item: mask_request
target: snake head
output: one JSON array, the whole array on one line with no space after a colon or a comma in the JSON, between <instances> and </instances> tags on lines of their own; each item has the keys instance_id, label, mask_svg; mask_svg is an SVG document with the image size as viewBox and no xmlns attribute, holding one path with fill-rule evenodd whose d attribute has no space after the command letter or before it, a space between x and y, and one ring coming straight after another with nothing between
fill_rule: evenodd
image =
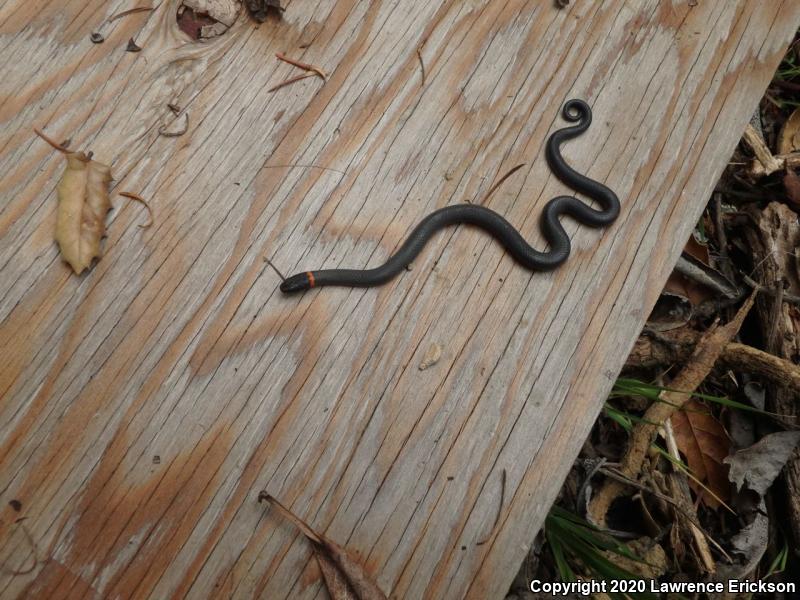
<instances>
[{"instance_id":1,"label":"snake head","mask_svg":"<svg viewBox=\"0 0 800 600\"><path fill-rule=\"evenodd\" d=\"M299 273L288 278L280 285L280 289L282 292L287 294L305 291L313 287L312 279L309 273Z\"/></svg>"}]
</instances>

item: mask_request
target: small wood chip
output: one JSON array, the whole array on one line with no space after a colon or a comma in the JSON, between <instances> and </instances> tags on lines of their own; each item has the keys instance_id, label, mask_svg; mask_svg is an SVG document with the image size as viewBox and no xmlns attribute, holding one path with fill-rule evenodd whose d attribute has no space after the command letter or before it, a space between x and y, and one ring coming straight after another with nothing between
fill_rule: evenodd
<instances>
[{"instance_id":1,"label":"small wood chip","mask_svg":"<svg viewBox=\"0 0 800 600\"><path fill-rule=\"evenodd\" d=\"M750 124L748 124L743 134L743 140L753 151L758 162L763 169L765 175L769 175L783 168L783 164L775 158L767 146L759 132Z\"/></svg>"},{"instance_id":2,"label":"small wood chip","mask_svg":"<svg viewBox=\"0 0 800 600\"><path fill-rule=\"evenodd\" d=\"M428 349L418 367L421 372L435 365L440 360L442 353L442 348L439 344L433 343Z\"/></svg>"},{"instance_id":3,"label":"small wood chip","mask_svg":"<svg viewBox=\"0 0 800 600\"><path fill-rule=\"evenodd\" d=\"M105 41L105 37L101 34L98 32L93 32L90 34L90 38L91 42L97 44L102 43Z\"/></svg>"},{"instance_id":4,"label":"small wood chip","mask_svg":"<svg viewBox=\"0 0 800 600\"><path fill-rule=\"evenodd\" d=\"M143 49L137 45L133 38L130 38L127 45L126 50L128 52L135 53L139 52Z\"/></svg>"}]
</instances>

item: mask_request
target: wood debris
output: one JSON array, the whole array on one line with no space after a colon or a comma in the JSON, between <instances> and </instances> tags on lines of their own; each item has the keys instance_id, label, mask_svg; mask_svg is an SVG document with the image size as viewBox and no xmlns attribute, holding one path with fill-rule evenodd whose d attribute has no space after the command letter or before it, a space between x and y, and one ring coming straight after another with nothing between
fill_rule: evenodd
<instances>
[{"instance_id":1,"label":"wood debris","mask_svg":"<svg viewBox=\"0 0 800 600\"><path fill-rule=\"evenodd\" d=\"M320 67L290 58L282 53L276 53L276 57L280 60L299 68L316 74L325 81L327 81L328 76L326 72L321 69Z\"/></svg>"},{"instance_id":2,"label":"wood debris","mask_svg":"<svg viewBox=\"0 0 800 600\"><path fill-rule=\"evenodd\" d=\"M313 77L317 74L313 73L305 73L293 77L277 84L268 89L266 93L271 93L296 82L308 78Z\"/></svg>"},{"instance_id":3,"label":"wood debris","mask_svg":"<svg viewBox=\"0 0 800 600\"><path fill-rule=\"evenodd\" d=\"M644 414L642 421L633 428L628 447L620 463L620 472L627 477L634 479L638 476L645 458L660 426L687 402L696 388L706 377L722 353L724 348L739 330L745 317L755 301L754 292L739 310L733 320L724 326L714 326L705 333L698 343L690 363L670 382L670 388L678 391L666 391L661 393L662 402L653 403ZM589 508L591 514L596 523L604 525L610 505L624 490L623 485L618 482L611 481L594 496Z\"/></svg>"},{"instance_id":4,"label":"wood debris","mask_svg":"<svg viewBox=\"0 0 800 600\"><path fill-rule=\"evenodd\" d=\"M429 347L421 361L418 368L420 371L424 371L438 363L442 355L442 346L436 343L432 343Z\"/></svg>"},{"instance_id":5,"label":"wood debris","mask_svg":"<svg viewBox=\"0 0 800 600\"><path fill-rule=\"evenodd\" d=\"M304 70L307 73L296 76L277 84L268 89L266 93L270 93L296 82L310 77L317 76L326 81L327 79L327 74L319 67L296 60L288 57L282 53L276 53L276 57L280 60L287 63Z\"/></svg>"},{"instance_id":6,"label":"wood debris","mask_svg":"<svg viewBox=\"0 0 800 600\"><path fill-rule=\"evenodd\" d=\"M333 600L388 600L386 596L360 564L350 555L349 551L322 535L317 533L313 529L267 492L262 491L257 498L259 502L266 501L277 510L278 514L296 526L311 544L329 594Z\"/></svg>"},{"instance_id":7,"label":"wood debris","mask_svg":"<svg viewBox=\"0 0 800 600\"><path fill-rule=\"evenodd\" d=\"M750 147L755 155L755 159L752 164L750 171L754 178L765 176L781 170L786 166L785 162L775 158L764 141L761 135L752 124L748 124L743 135L743 139Z\"/></svg>"}]
</instances>

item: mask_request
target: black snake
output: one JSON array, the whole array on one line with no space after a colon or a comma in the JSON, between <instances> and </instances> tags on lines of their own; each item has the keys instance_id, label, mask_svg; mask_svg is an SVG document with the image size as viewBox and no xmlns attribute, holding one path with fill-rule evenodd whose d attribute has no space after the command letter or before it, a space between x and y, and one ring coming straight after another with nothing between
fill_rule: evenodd
<instances>
[{"instance_id":1,"label":"black snake","mask_svg":"<svg viewBox=\"0 0 800 600\"><path fill-rule=\"evenodd\" d=\"M598 210L571 196L559 196L552 199L545 205L540 225L543 234L549 245L549 250L542 252L531 247L517 230L503 217L495 211L479 205L461 204L444 207L431 213L420 222L399 249L383 265L370 269L333 269L302 272L288 278L279 286L283 293L292 293L322 286L375 286L387 282L405 269L417 256L431 237L439 230L447 226L464 223L482 228L496 238L517 261L531 270L542 271L554 269L568 258L571 247L570 240L559 219L563 215L568 215L584 225L597 228L611 224L619 216L620 206L617 195L606 186L577 172L566 163L560 152L561 144L583 133L591 125L592 111L584 100L574 99L565 103L562 113L564 119L576 124L556 131L549 138L546 145L546 158L553 173L564 183L576 191L598 202L603 209Z\"/></svg>"}]
</instances>

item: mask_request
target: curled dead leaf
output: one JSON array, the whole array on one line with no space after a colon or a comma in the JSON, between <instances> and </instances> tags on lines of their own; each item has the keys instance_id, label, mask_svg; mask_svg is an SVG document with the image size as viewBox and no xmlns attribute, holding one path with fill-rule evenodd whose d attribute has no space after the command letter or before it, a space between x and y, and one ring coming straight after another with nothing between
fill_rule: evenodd
<instances>
[{"instance_id":1,"label":"curled dead leaf","mask_svg":"<svg viewBox=\"0 0 800 600\"><path fill-rule=\"evenodd\" d=\"M75 273L80 274L91 265L92 260L101 255L100 243L105 231L106 214L110 208L109 187L112 177L108 166L88 158L85 154L78 152L66 154L67 165L57 188L59 202L55 237L65 261L69 263Z\"/></svg>"},{"instance_id":2,"label":"curled dead leaf","mask_svg":"<svg viewBox=\"0 0 800 600\"><path fill-rule=\"evenodd\" d=\"M109 188L112 180L110 167L97 161L92 160L91 156L80 152L70 152L37 129L33 131L54 148L65 155L67 165L57 187L58 201L57 221L55 238L59 246L62 256L76 274L80 274L91 265L93 258L101 256L100 244L105 232L105 218L110 207Z\"/></svg>"},{"instance_id":3,"label":"curled dead leaf","mask_svg":"<svg viewBox=\"0 0 800 600\"><path fill-rule=\"evenodd\" d=\"M720 505L720 500L727 502L730 496L730 490L724 460L728 455L730 444L727 433L720 423L704 405L695 400L691 400L683 406L683 410L677 411L670 417L678 447L685 457L691 471L708 489L703 488L690 478L690 484L706 505L716 508Z\"/></svg>"},{"instance_id":4,"label":"curled dead leaf","mask_svg":"<svg viewBox=\"0 0 800 600\"><path fill-rule=\"evenodd\" d=\"M258 497L259 502L266 501L277 510L281 516L292 523L301 531L311 544L314 550L314 555L318 562L328 591L333 600L388 600L386 596L355 558L345 549L323 535L319 534L267 492L261 491Z\"/></svg>"}]
</instances>

